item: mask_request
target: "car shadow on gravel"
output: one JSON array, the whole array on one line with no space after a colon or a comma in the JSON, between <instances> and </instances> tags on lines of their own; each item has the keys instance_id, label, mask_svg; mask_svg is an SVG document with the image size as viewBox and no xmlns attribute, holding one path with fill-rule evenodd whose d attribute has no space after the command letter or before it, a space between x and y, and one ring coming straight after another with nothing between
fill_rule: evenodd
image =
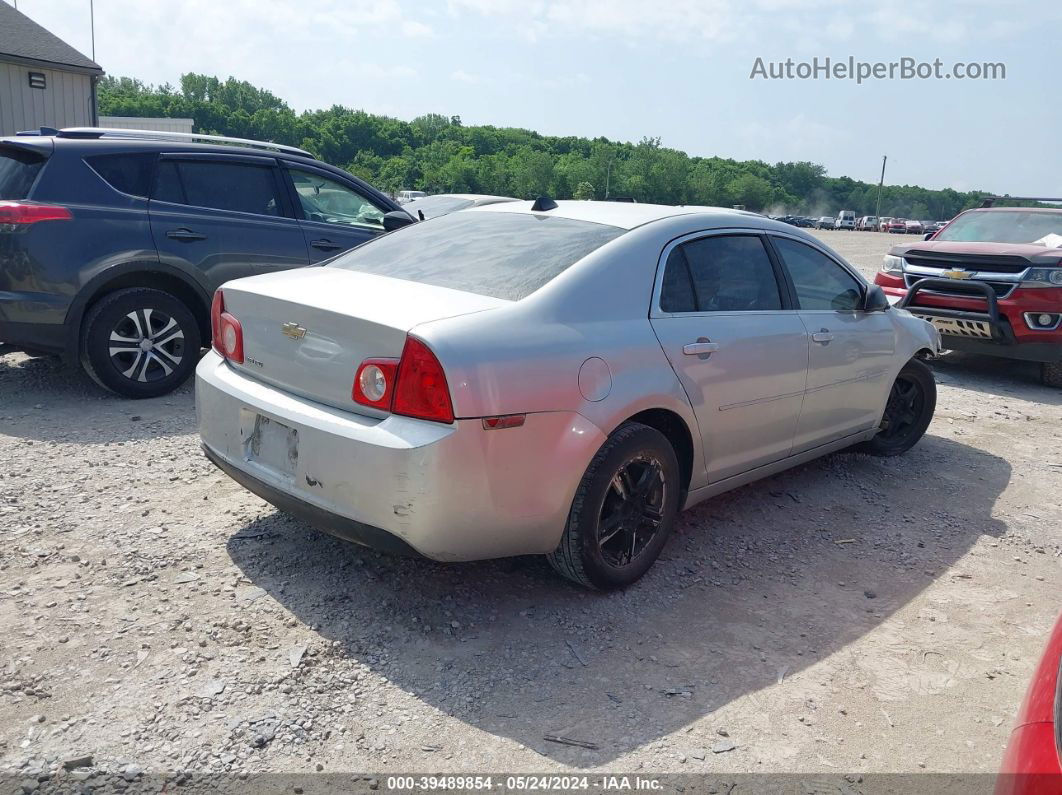
<instances>
[{"instance_id":1,"label":"car shadow on gravel","mask_svg":"<svg viewBox=\"0 0 1062 795\"><path fill-rule=\"evenodd\" d=\"M121 397L101 388L79 369L66 364L57 356L29 356L0 344L0 433L13 437L45 442L100 444L155 438L195 432L195 420L192 380L170 394L154 399L134 400Z\"/></svg>"},{"instance_id":2,"label":"car shadow on gravel","mask_svg":"<svg viewBox=\"0 0 1062 795\"><path fill-rule=\"evenodd\" d=\"M939 383L1003 398L1014 397L1054 406L1062 405L1062 390L1041 384L1039 363L1005 359L958 352L950 352L941 357L933 359L930 363L936 374Z\"/></svg>"},{"instance_id":3,"label":"car shadow on gravel","mask_svg":"<svg viewBox=\"0 0 1062 795\"><path fill-rule=\"evenodd\" d=\"M683 514L662 558L640 583L622 593L586 593L555 576L541 557L455 565L389 557L338 541L277 512L257 519L229 538L228 553L246 577L344 654L434 708L484 732L521 743L558 762L583 768L597 766L671 733L735 700L747 698L829 657L884 622L960 559L982 535L1001 536L1006 524L992 518L993 505L1011 477L1007 461L958 442L928 435L914 450L895 460L840 453L706 502ZM719 742L741 744L741 726L728 726L730 738L690 739L690 754ZM592 750L548 741L549 734L595 745ZM795 722L796 713L769 719ZM449 749L447 736L432 741Z\"/></svg>"}]
</instances>

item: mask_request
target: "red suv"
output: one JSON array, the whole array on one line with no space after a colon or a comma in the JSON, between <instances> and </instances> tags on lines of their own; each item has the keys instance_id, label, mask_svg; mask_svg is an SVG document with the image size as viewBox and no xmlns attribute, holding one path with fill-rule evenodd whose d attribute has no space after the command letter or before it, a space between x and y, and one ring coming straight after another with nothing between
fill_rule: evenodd
<instances>
[{"instance_id":1,"label":"red suv","mask_svg":"<svg viewBox=\"0 0 1062 795\"><path fill-rule=\"evenodd\" d=\"M994 199L986 199L981 208L965 211L922 242L895 246L889 251L875 281L889 295L900 299L897 305L930 322L939 330L945 349L1040 362L1042 383L1062 389L1062 207L992 207Z\"/></svg>"}]
</instances>

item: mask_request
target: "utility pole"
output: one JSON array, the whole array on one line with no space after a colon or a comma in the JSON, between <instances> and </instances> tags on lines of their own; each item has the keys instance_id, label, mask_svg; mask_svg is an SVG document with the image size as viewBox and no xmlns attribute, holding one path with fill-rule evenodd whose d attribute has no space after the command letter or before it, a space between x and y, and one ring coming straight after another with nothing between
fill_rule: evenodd
<instances>
[{"instance_id":1,"label":"utility pole","mask_svg":"<svg viewBox=\"0 0 1062 795\"><path fill-rule=\"evenodd\" d=\"M885 170L887 158L887 155L883 155L883 161L881 175L877 194L876 211L876 217L880 218L880 211L881 193L884 180Z\"/></svg>"},{"instance_id":2,"label":"utility pole","mask_svg":"<svg viewBox=\"0 0 1062 795\"><path fill-rule=\"evenodd\" d=\"M607 200L609 196L610 176L612 165L615 159L615 154L609 161L607 168L606 180L605 193L604 198Z\"/></svg>"},{"instance_id":3,"label":"utility pole","mask_svg":"<svg viewBox=\"0 0 1062 795\"><path fill-rule=\"evenodd\" d=\"M90 20L91 42L92 59L94 62L96 58L95 49L94 24L94 0L89 0L90 4Z\"/></svg>"}]
</instances>

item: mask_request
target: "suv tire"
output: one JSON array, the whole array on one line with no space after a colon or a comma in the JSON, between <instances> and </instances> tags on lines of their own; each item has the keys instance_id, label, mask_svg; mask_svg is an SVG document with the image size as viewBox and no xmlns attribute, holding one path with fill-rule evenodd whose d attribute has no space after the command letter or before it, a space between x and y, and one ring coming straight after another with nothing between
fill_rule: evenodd
<instances>
[{"instance_id":1,"label":"suv tire","mask_svg":"<svg viewBox=\"0 0 1062 795\"><path fill-rule=\"evenodd\" d=\"M548 555L549 562L558 573L587 588L604 590L628 586L641 577L655 562L672 530L680 506L681 470L674 449L666 437L654 428L636 422L629 422L622 425L606 440L589 465L576 492L562 539L557 549Z\"/></svg>"},{"instance_id":2,"label":"suv tire","mask_svg":"<svg viewBox=\"0 0 1062 795\"><path fill-rule=\"evenodd\" d=\"M912 359L902 368L891 389L879 432L873 439L856 446L856 450L872 455L886 457L899 455L910 449L921 439L933 418L936 402L936 387L933 372L925 363L917 359Z\"/></svg>"},{"instance_id":3,"label":"suv tire","mask_svg":"<svg viewBox=\"0 0 1062 795\"><path fill-rule=\"evenodd\" d=\"M1062 362L1043 362L1040 366L1040 377L1043 385L1056 388L1062 388Z\"/></svg>"},{"instance_id":4,"label":"suv tire","mask_svg":"<svg viewBox=\"0 0 1062 795\"><path fill-rule=\"evenodd\" d=\"M199 327L193 314L184 303L169 293L150 288L127 288L108 294L91 306L83 323L81 341L81 363L86 372L103 387L128 398L149 398L164 395L181 385L193 371L198 361L201 342Z\"/></svg>"}]
</instances>

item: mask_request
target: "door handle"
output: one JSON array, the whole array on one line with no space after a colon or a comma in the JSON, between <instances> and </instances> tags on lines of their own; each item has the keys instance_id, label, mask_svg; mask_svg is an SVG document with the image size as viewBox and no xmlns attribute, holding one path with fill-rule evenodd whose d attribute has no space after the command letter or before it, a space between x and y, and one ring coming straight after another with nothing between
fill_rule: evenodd
<instances>
[{"instance_id":1,"label":"door handle","mask_svg":"<svg viewBox=\"0 0 1062 795\"><path fill-rule=\"evenodd\" d=\"M185 241L193 241L206 239L206 235L198 233L186 228L177 228L179 229L170 230L165 233L167 237L174 240Z\"/></svg>"},{"instance_id":2,"label":"door handle","mask_svg":"<svg viewBox=\"0 0 1062 795\"><path fill-rule=\"evenodd\" d=\"M321 239L310 242L310 246L325 251L333 251L342 248L342 246L326 239Z\"/></svg>"},{"instance_id":3,"label":"door handle","mask_svg":"<svg viewBox=\"0 0 1062 795\"><path fill-rule=\"evenodd\" d=\"M814 342L826 345L834 339L834 335L824 328L819 331L812 334L812 339Z\"/></svg>"},{"instance_id":4,"label":"door handle","mask_svg":"<svg viewBox=\"0 0 1062 795\"><path fill-rule=\"evenodd\" d=\"M720 347L719 343L712 342L705 340L695 342L684 345L682 350L685 355L708 355L718 351Z\"/></svg>"}]
</instances>

